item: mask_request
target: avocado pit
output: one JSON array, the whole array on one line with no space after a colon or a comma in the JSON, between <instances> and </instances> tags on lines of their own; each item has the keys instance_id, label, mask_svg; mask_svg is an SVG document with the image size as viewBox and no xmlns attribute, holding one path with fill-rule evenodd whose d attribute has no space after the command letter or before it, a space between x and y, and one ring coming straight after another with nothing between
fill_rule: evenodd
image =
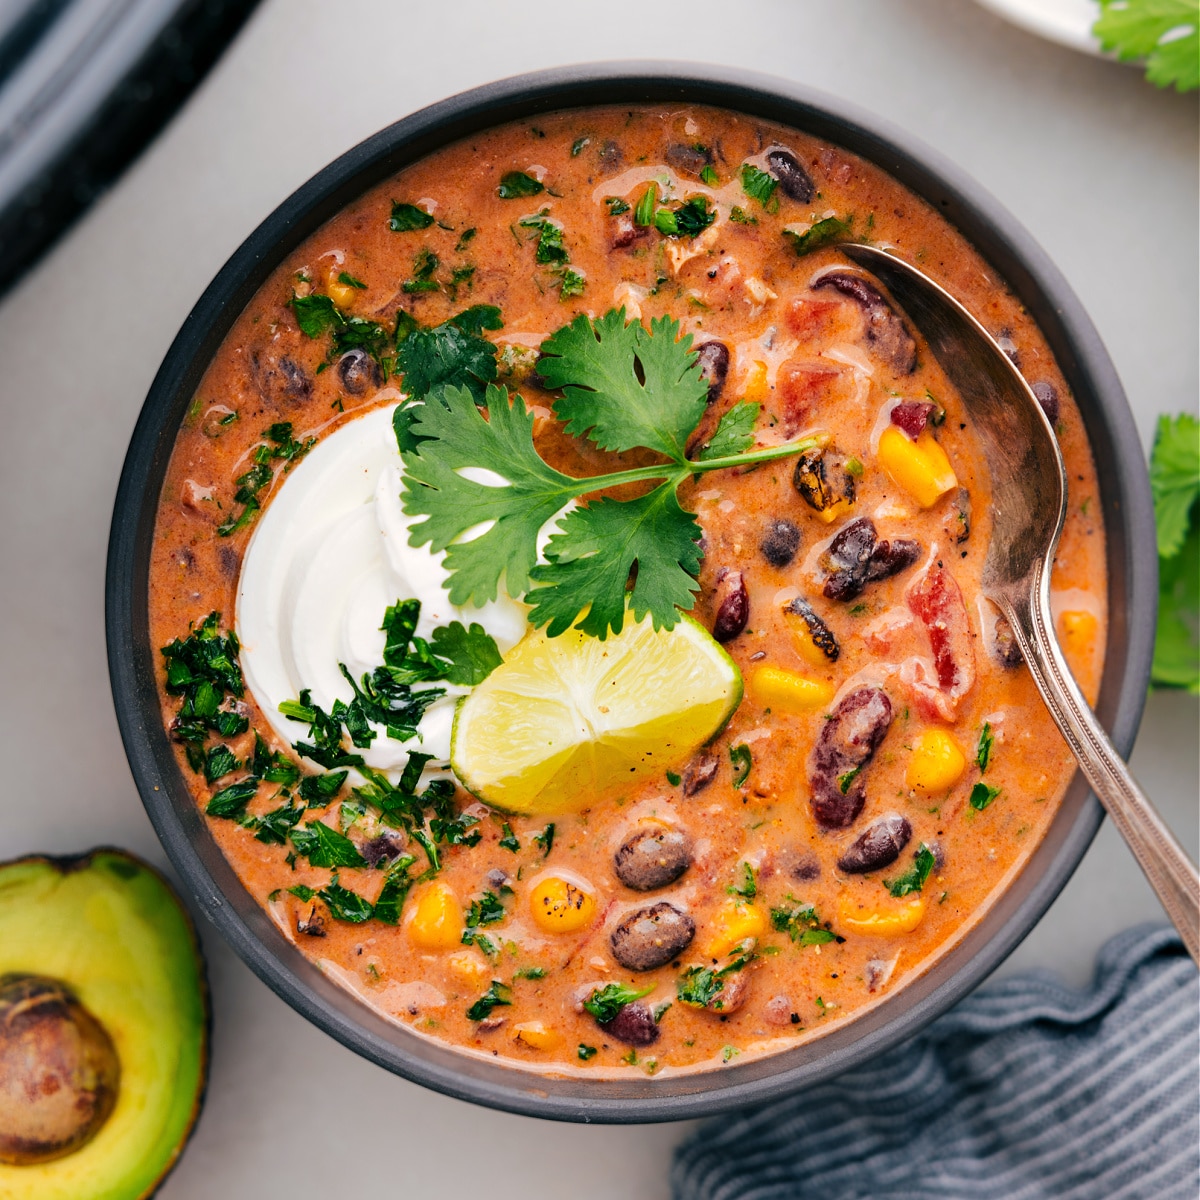
<instances>
[{"instance_id":1,"label":"avocado pit","mask_svg":"<svg viewBox=\"0 0 1200 1200\"><path fill-rule=\"evenodd\" d=\"M0 976L0 1162L18 1165L41 1163L68 1155L88 1142L108 1119L116 1103L120 1077L120 1062L109 1034L64 982L40 976L13 973Z\"/></svg>"}]
</instances>

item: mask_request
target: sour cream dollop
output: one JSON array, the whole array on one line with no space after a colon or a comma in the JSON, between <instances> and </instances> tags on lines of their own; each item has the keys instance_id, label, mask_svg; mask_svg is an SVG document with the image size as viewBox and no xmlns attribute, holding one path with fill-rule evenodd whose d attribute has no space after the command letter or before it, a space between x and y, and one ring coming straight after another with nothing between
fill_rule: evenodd
<instances>
[{"instance_id":1,"label":"sour cream dollop","mask_svg":"<svg viewBox=\"0 0 1200 1200\"><path fill-rule=\"evenodd\" d=\"M235 628L242 645L241 662L247 685L279 737L289 745L306 737L307 727L280 714L278 705L310 688L314 700L328 712L336 698L350 703L354 693L338 668L341 662L355 679L382 664L385 636L380 627L387 607L405 598L422 602L417 635L428 639L435 627L457 620L482 624L504 653L519 641L527 629L526 607L504 596L477 609L452 606L445 588L444 554L409 545L410 520L401 507L402 467L391 423L393 406L370 411L326 436L289 472L261 518L246 550L238 588ZM412 750L448 759L455 700L468 689L439 683L448 693L427 709L418 727L419 738L403 743L388 738L381 727L370 748L358 751L372 768L402 770Z\"/></svg>"}]
</instances>

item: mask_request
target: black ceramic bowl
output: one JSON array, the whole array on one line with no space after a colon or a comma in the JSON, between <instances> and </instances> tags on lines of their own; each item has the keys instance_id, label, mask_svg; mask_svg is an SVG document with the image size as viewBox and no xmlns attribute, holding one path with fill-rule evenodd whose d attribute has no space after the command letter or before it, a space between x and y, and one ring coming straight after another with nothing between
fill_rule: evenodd
<instances>
[{"instance_id":1,"label":"black ceramic bowl","mask_svg":"<svg viewBox=\"0 0 1200 1200\"><path fill-rule=\"evenodd\" d=\"M287 941L224 860L188 792L160 721L155 679L159 656L149 641L146 598L150 545L158 497L176 432L201 376L233 321L276 265L321 224L373 185L448 142L505 122L572 107L619 103L696 103L721 106L794 127L840 145L879 165L944 213L1007 280L1045 333L1083 413L1101 479L1108 538L1109 608L1107 659L1098 709L1119 750L1128 753L1140 717L1150 672L1157 587L1154 529L1146 469L1127 401L1098 335L1065 281L1030 237L996 201L941 156L875 117L786 81L715 67L660 63L615 63L551 70L487 85L410 115L352 149L299 189L260 225L221 270L184 323L151 388L135 430L119 486L111 534L106 595L109 664L118 719L137 786L168 856L203 910L252 969L295 1009L350 1048L392 1071L450 1095L533 1116L593 1122L642 1122L707 1115L785 1094L863 1062L910 1035L971 990L1009 954L1047 909L1080 861L1101 821L1102 811L1078 774L1052 827L1022 873L975 927L928 971L881 1006L815 1040L774 1056L679 1078L554 1078L460 1053L387 1021L330 980Z\"/></svg>"}]
</instances>

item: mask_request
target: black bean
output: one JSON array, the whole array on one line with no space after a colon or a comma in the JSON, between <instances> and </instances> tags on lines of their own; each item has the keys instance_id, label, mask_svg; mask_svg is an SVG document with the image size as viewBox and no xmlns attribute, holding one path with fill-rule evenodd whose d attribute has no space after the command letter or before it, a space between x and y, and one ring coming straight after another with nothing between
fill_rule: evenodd
<instances>
[{"instance_id":1,"label":"black bean","mask_svg":"<svg viewBox=\"0 0 1200 1200\"><path fill-rule=\"evenodd\" d=\"M840 648L835 636L825 623L816 613L809 602L801 597L797 597L784 606L787 613L797 616L803 621L811 639L830 662L837 661L840 654Z\"/></svg>"},{"instance_id":2,"label":"black bean","mask_svg":"<svg viewBox=\"0 0 1200 1200\"><path fill-rule=\"evenodd\" d=\"M235 547L221 544L218 548L218 562L222 573L230 580L236 580L240 569L241 561L241 555Z\"/></svg>"},{"instance_id":3,"label":"black bean","mask_svg":"<svg viewBox=\"0 0 1200 1200\"><path fill-rule=\"evenodd\" d=\"M730 361L730 353L728 347L720 341L711 340L698 347L696 353L701 366L701 376L708 386L707 403L711 405L720 397L726 380Z\"/></svg>"},{"instance_id":4,"label":"black bean","mask_svg":"<svg viewBox=\"0 0 1200 1200\"><path fill-rule=\"evenodd\" d=\"M693 796L707 787L716 776L721 761L717 755L703 751L690 761L682 773L682 792L685 797Z\"/></svg>"},{"instance_id":5,"label":"black bean","mask_svg":"<svg viewBox=\"0 0 1200 1200\"><path fill-rule=\"evenodd\" d=\"M749 598L742 572L730 571L722 578L717 588L718 603L712 633L714 638L721 643L729 642L745 629L749 615Z\"/></svg>"},{"instance_id":6,"label":"black bean","mask_svg":"<svg viewBox=\"0 0 1200 1200\"><path fill-rule=\"evenodd\" d=\"M666 886L680 877L692 863L692 838L681 829L655 824L636 830L625 839L614 855L614 870L621 882L634 890L647 891Z\"/></svg>"},{"instance_id":7,"label":"black bean","mask_svg":"<svg viewBox=\"0 0 1200 1200\"><path fill-rule=\"evenodd\" d=\"M296 401L306 400L312 395L313 384L305 369L289 357L285 355L279 359L278 368L283 377L282 391L289 400Z\"/></svg>"},{"instance_id":8,"label":"black bean","mask_svg":"<svg viewBox=\"0 0 1200 1200\"><path fill-rule=\"evenodd\" d=\"M689 915L665 900L634 911L623 918L610 936L610 947L615 960L629 970L642 971L653 970L671 961L691 943L695 934L695 923Z\"/></svg>"},{"instance_id":9,"label":"black bean","mask_svg":"<svg viewBox=\"0 0 1200 1200\"><path fill-rule=\"evenodd\" d=\"M791 199L804 203L810 202L816 194L816 187L811 177L791 151L783 148L777 148L768 152L766 158L772 174L778 180L781 191Z\"/></svg>"},{"instance_id":10,"label":"black bean","mask_svg":"<svg viewBox=\"0 0 1200 1200\"><path fill-rule=\"evenodd\" d=\"M607 140L599 150L598 157L602 166L613 169L622 163L623 154L619 145L614 140Z\"/></svg>"},{"instance_id":11,"label":"black bean","mask_svg":"<svg viewBox=\"0 0 1200 1200\"><path fill-rule=\"evenodd\" d=\"M1056 386L1048 381L1039 381L1031 384L1031 389L1041 405L1052 427L1057 427L1060 413L1060 402Z\"/></svg>"},{"instance_id":12,"label":"black bean","mask_svg":"<svg viewBox=\"0 0 1200 1200\"><path fill-rule=\"evenodd\" d=\"M377 835L361 843L358 848L360 853L370 867L377 869L395 860L404 849L405 840L398 834L384 829Z\"/></svg>"},{"instance_id":13,"label":"black bean","mask_svg":"<svg viewBox=\"0 0 1200 1200\"><path fill-rule=\"evenodd\" d=\"M866 317L866 342L899 374L911 374L916 368L916 343L904 322L877 288L863 276L847 271L833 270L820 275L811 285L813 289L833 288L857 303Z\"/></svg>"},{"instance_id":14,"label":"black bean","mask_svg":"<svg viewBox=\"0 0 1200 1200\"><path fill-rule=\"evenodd\" d=\"M796 525L784 518L769 522L760 545L761 552L770 564L776 567L783 567L789 565L795 557L801 542L801 532Z\"/></svg>"},{"instance_id":15,"label":"black bean","mask_svg":"<svg viewBox=\"0 0 1200 1200\"><path fill-rule=\"evenodd\" d=\"M598 1024L603 1031L616 1040L631 1046L640 1047L654 1044L659 1038L659 1028L649 1007L640 1001L636 1001L624 1006L611 1021Z\"/></svg>"},{"instance_id":16,"label":"black bean","mask_svg":"<svg viewBox=\"0 0 1200 1200\"><path fill-rule=\"evenodd\" d=\"M799 857L791 867L790 873L793 878L802 882L810 882L819 878L821 874L820 862L815 854L811 852L807 852Z\"/></svg>"},{"instance_id":17,"label":"black bean","mask_svg":"<svg viewBox=\"0 0 1200 1200\"><path fill-rule=\"evenodd\" d=\"M847 523L838 531L822 559L822 566L829 573L823 588L823 595L828 599L842 601L853 599L861 593L868 579L871 557L876 545L876 530L870 518L860 517Z\"/></svg>"},{"instance_id":18,"label":"black bean","mask_svg":"<svg viewBox=\"0 0 1200 1200\"><path fill-rule=\"evenodd\" d=\"M863 771L885 736L892 719L892 705L886 694L877 687L862 686L848 693L839 703L824 723L809 762L809 776L814 814L819 823L830 828L845 828L857 818L865 802L865 783Z\"/></svg>"},{"instance_id":19,"label":"black bean","mask_svg":"<svg viewBox=\"0 0 1200 1200\"><path fill-rule=\"evenodd\" d=\"M359 347L349 351L342 356L337 365L337 369L343 388L352 395L362 395L369 389L376 389L382 385L382 376L379 366L372 357Z\"/></svg>"},{"instance_id":20,"label":"black bean","mask_svg":"<svg viewBox=\"0 0 1200 1200\"><path fill-rule=\"evenodd\" d=\"M893 539L878 542L873 549L868 563L866 579L870 582L890 577L914 565L922 555L920 543L912 539Z\"/></svg>"},{"instance_id":21,"label":"black bean","mask_svg":"<svg viewBox=\"0 0 1200 1200\"><path fill-rule=\"evenodd\" d=\"M885 867L895 861L912 836L912 829L907 819L899 814L889 814L873 821L864 831L843 853L837 863L839 869L848 873L865 873Z\"/></svg>"},{"instance_id":22,"label":"black bean","mask_svg":"<svg viewBox=\"0 0 1200 1200\"><path fill-rule=\"evenodd\" d=\"M715 160L712 150L697 144L676 143L668 147L665 156L667 163L676 170L698 177L703 169Z\"/></svg>"}]
</instances>

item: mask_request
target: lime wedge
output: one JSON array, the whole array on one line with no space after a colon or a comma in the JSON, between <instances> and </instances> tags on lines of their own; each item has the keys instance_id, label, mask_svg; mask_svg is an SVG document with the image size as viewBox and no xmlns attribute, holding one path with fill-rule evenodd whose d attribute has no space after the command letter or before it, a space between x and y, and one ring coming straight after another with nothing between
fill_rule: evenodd
<instances>
[{"instance_id":1,"label":"lime wedge","mask_svg":"<svg viewBox=\"0 0 1200 1200\"><path fill-rule=\"evenodd\" d=\"M742 676L735 663L705 629L685 615L673 629L655 632L649 617L637 625L628 620L622 632L602 642L574 630L553 638L532 630L488 677L458 704L452 737L451 766L465 788L487 804L509 812L548 815L582 809L618 795L637 779L678 769L725 725L743 696Z\"/></svg>"}]
</instances>

